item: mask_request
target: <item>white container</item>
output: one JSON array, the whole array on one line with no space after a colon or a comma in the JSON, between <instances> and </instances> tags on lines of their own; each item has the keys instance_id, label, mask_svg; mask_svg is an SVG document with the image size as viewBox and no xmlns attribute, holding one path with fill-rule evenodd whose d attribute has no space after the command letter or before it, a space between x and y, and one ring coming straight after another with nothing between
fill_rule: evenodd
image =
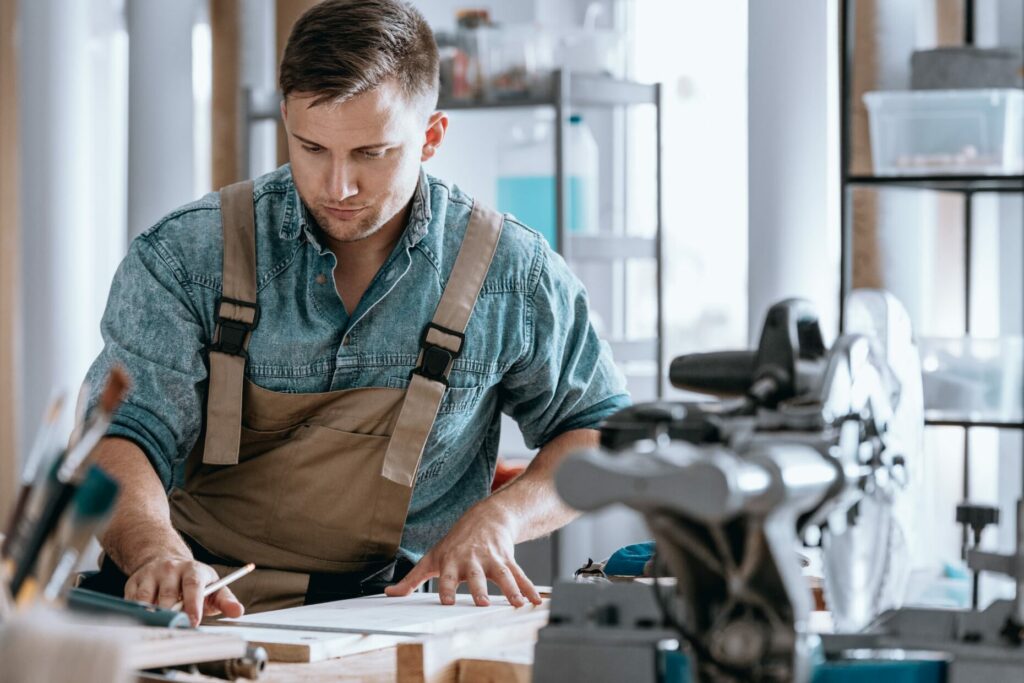
<instances>
[{"instance_id":1,"label":"white container","mask_svg":"<svg viewBox=\"0 0 1024 683\"><path fill-rule=\"evenodd\" d=\"M500 153L497 193L499 211L510 213L546 237L553 248L557 246L557 231L554 166L553 117L539 111L536 119L512 129L509 143L503 146ZM598 232L599 222L598 202L599 152L595 138L581 116L573 114L570 118L567 141L568 155L564 165L567 178L567 231L576 235Z\"/></svg>"},{"instance_id":2,"label":"white container","mask_svg":"<svg viewBox=\"0 0 1024 683\"><path fill-rule=\"evenodd\" d=\"M1024 339L1020 336L1006 336L992 339L973 337L949 338L920 338L919 343L921 355L925 411L929 419L1016 422L1024 421Z\"/></svg>"},{"instance_id":3,"label":"white container","mask_svg":"<svg viewBox=\"0 0 1024 683\"><path fill-rule=\"evenodd\" d=\"M570 212L569 231L587 234L597 233L599 229L599 198L598 194L599 172L599 152L596 140L590 128L579 114L575 114L570 117L568 145L567 173L569 177L569 206Z\"/></svg>"},{"instance_id":4,"label":"white container","mask_svg":"<svg viewBox=\"0 0 1024 683\"><path fill-rule=\"evenodd\" d=\"M865 93L864 100L869 113L872 157L875 174L880 176L948 174L980 175L987 174L1021 174L1024 167L1024 89L966 89L961 90L882 91Z\"/></svg>"},{"instance_id":5,"label":"white container","mask_svg":"<svg viewBox=\"0 0 1024 683\"><path fill-rule=\"evenodd\" d=\"M609 29L568 29L562 33L558 43L557 62L562 69L581 74L595 74L621 78L625 59L625 44L622 33Z\"/></svg>"}]
</instances>

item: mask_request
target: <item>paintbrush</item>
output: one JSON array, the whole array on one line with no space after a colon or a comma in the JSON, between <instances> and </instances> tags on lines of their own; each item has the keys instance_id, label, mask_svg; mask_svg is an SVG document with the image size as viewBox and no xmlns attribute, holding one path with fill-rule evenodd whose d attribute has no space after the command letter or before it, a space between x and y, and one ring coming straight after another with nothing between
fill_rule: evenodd
<instances>
[{"instance_id":1,"label":"paintbrush","mask_svg":"<svg viewBox=\"0 0 1024 683\"><path fill-rule=\"evenodd\" d=\"M85 426L85 412L88 404L88 400L91 390L90 384L85 380L80 388L75 408L73 427L68 440L68 448L72 447L78 442L82 435L82 431Z\"/></svg>"},{"instance_id":2,"label":"paintbrush","mask_svg":"<svg viewBox=\"0 0 1024 683\"><path fill-rule=\"evenodd\" d=\"M20 519L24 513L34 485L44 465L48 465L59 453L59 449L55 447L56 441L56 433L55 426L61 415L65 395L60 394L51 401L37 432L22 472L21 486L8 521L7 528L0 549L0 559L8 557L16 542L16 533Z\"/></svg>"},{"instance_id":3,"label":"paintbrush","mask_svg":"<svg viewBox=\"0 0 1024 683\"><path fill-rule=\"evenodd\" d=\"M80 482L85 470L88 458L97 444L106 433L111 423L114 412L120 404L131 385L126 373L120 366L114 366L111 370L94 414L85 427L80 432L80 437L68 450L57 472L57 480L63 483L75 481Z\"/></svg>"},{"instance_id":4,"label":"paintbrush","mask_svg":"<svg viewBox=\"0 0 1024 683\"><path fill-rule=\"evenodd\" d=\"M11 579L11 590L20 605L22 601L19 593L25 580L35 567L44 544L51 534L81 480L81 471L96 445L109 427L114 412L123 399L129 386L126 373L120 368L115 366L109 375L98 405L86 428L82 429L82 438L54 466L45 484L37 494L34 490L28 509L39 514L27 514L23 517L21 526L28 524L30 532L25 534L25 544L13 558L16 562Z\"/></svg>"},{"instance_id":5,"label":"paintbrush","mask_svg":"<svg viewBox=\"0 0 1024 683\"><path fill-rule=\"evenodd\" d=\"M13 597L10 593L6 579L6 572L3 567L0 567L0 625L14 614L14 604Z\"/></svg>"},{"instance_id":6,"label":"paintbrush","mask_svg":"<svg viewBox=\"0 0 1024 683\"><path fill-rule=\"evenodd\" d=\"M39 585L44 586L43 598L51 602L63 597L81 557L91 539L105 523L114 507L119 487L116 481L97 465L93 465L88 470L75 495L70 513L65 515L56 529L53 557L57 558L52 571L39 575Z\"/></svg>"}]
</instances>

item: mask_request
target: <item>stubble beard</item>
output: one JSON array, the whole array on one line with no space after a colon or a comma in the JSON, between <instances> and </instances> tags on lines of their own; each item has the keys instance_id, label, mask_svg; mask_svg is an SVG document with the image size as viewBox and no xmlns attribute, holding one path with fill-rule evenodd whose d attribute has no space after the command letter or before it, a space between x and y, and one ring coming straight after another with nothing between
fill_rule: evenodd
<instances>
[{"instance_id":1,"label":"stubble beard","mask_svg":"<svg viewBox=\"0 0 1024 683\"><path fill-rule=\"evenodd\" d=\"M311 211L321 229L332 240L343 243L356 242L370 237L383 227L384 221L380 220L380 213L371 206L369 215L360 215L356 221L343 221L332 216L325 211L319 209Z\"/></svg>"}]
</instances>

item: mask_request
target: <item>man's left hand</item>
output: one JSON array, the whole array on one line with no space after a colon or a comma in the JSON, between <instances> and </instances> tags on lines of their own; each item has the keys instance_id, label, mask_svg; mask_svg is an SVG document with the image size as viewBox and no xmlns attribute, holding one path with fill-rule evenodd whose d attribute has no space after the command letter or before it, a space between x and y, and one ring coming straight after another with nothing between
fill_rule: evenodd
<instances>
[{"instance_id":1,"label":"man's left hand","mask_svg":"<svg viewBox=\"0 0 1024 683\"><path fill-rule=\"evenodd\" d=\"M441 604L454 605L456 589L463 582L467 583L477 606L489 606L487 579L493 581L514 607L526 605L526 599L535 604L541 604L541 598L533 584L514 560L515 521L491 501L484 501L466 513L437 545L427 553L402 581L385 589L386 595L393 597L408 595L430 578L440 577L438 590Z\"/></svg>"}]
</instances>

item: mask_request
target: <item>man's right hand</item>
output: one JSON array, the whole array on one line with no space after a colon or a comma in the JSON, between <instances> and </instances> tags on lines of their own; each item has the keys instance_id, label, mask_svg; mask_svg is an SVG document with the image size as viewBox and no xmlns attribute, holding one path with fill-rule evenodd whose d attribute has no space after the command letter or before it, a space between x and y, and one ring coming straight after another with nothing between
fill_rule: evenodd
<instances>
[{"instance_id":1,"label":"man's right hand","mask_svg":"<svg viewBox=\"0 0 1024 683\"><path fill-rule=\"evenodd\" d=\"M245 609L227 586L203 599L203 590L205 586L218 580L219 576L213 568L188 557L165 556L152 559L142 564L129 578L125 587L125 598L154 604L164 608L170 608L181 599L184 610L195 627L205 615L223 614L232 618L241 616Z\"/></svg>"}]
</instances>

